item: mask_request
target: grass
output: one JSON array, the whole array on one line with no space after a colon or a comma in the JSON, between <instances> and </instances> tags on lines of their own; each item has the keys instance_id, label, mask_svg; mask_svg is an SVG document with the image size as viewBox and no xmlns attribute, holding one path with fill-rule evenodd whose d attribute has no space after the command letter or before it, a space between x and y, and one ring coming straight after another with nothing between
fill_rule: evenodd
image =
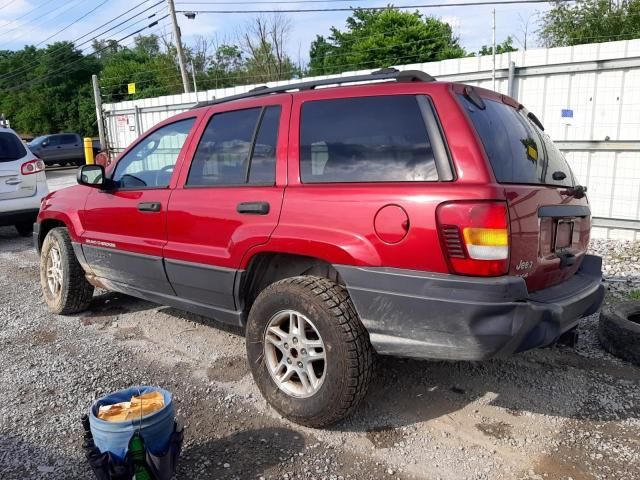
<instances>
[{"instance_id":1,"label":"grass","mask_svg":"<svg viewBox=\"0 0 640 480\"><path fill-rule=\"evenodd\" d=\"M630 300L640 300L640 289L636 289L631 291L627 295Z\"/></svg>"}]
</instances>

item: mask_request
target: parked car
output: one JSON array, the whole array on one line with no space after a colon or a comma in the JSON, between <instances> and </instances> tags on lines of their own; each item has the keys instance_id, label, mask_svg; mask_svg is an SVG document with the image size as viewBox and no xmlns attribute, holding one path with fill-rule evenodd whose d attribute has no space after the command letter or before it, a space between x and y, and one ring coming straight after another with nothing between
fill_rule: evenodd
<instances>
[{"instance_id":1,"label":"parked car","mask_svg":"<svg viewBox=\"0 0 640 480\"><path fill-rule=\"evenodd\" d=\"M101 165L87 165L78 170L78 186L55 192L44 200L35 231L35 246L40 250L42 287L50 311L64 315L87 309L96 286L190 311L245 328L248 359L254 379L268 402L282 415L301 424L319 427L338 421L354 410L365 394L371 377L374 353L425 359L482 360L552 344L602 303L601 259L587 254L591 224L591 214L584 187L578 186L568 164L534 116L512 98L476 87L435 81L423 72L386 71L340 79L341 86L323 89L331 80L269 88L206 103L161 122L129 147L106 172ZM378 83L347 85L368 80Z\"/></svg>"},{"instance_id":2,"label":"parked car","mask_svg":"<svg viewBox=\"0 0 640 480\"><path fill-rule=\"evenodd\" d=\"M0 226L14 225L20 234L24 236L31 235L40 205L41 198L46 195L48 191L43 162L35 157L24 145L19 136L9 128L0 127Z\"/></svg>"},{"instance_id":3,"label":"parked car","mask_svg":"<svg viewBox=\"0 0 640 480\"><path fill-rule=\"evenodd\" d=\"M85 163L85 156L83 139L78 134L72 133L63 133L61 134L56 134L40 136L31 141L28 145L32 152L45 162L46 165L58 164L62 166L67 165L81 165ZM101 149L99 141L93 140L93 150L95 156Z\"/></svg>"}]
</instances>

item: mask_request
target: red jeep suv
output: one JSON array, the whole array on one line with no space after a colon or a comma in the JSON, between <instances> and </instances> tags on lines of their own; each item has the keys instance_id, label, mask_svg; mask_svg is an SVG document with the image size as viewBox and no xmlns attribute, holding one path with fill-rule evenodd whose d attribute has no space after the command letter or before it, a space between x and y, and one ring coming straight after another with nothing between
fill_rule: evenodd
<instances>
[{"instance_id":1,"label":"red jeep suv","mask_svg":"<svg viewBox=\"0 0 640 480\"><path fill-rule=\"evenodd\" d=\"M535 116L512 98L479 88L435 81L426 73L387 69L370 74L268 88L200 104L155 126L123 152L107 171L98 164L79 168L77 186L57 191L44 198L35 229L35 243L41 254L41 284L50 311L64 315L87 309L96 286L212 317L244 328L251 372L263 395L278 412L295 422L320 428L352 412L364 395L372 375L373 353L428 359L480 360L549 345L599 307L603 298L601 259L587 254L591 223L585 188L577 184L568 165Z\"/></svg>"}]
</instances>

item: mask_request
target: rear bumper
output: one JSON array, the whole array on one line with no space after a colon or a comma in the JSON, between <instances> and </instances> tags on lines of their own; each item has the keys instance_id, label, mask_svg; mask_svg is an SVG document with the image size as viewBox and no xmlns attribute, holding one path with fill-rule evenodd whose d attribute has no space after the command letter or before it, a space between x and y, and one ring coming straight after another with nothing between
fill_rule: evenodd
<instances>
[{"instance_id":1,"label":"rear bumper","mask_svg":"<svg viewBox=\"0 0 640 480\"><path fill-rule=\"evenodd\" d=\"M387 268L366 268L346 266L335 266L346 284L359 315L370 335L371 342L378 353L405 357L462 360L480 360L514 353L551 344L563 333L576 326L580 318L596 312L602 303L604 295L600 257L586 255L579 270L572 278L561 284L529 294L522 278L509 276L493 278L478 278Z\"/></svg>"},{"instance_id":2,"label":"rear bumper","mask_svg":"<svg viewBox=\"0 0 640 480\"><path fill-rule=\"evenodd\" d=\"M27 209L12 211L0 212L0 226L5 226L14 225L18 223L31 223L35 221L39 211L38 207L35 209Z\"/></svg>"}]
</instances>

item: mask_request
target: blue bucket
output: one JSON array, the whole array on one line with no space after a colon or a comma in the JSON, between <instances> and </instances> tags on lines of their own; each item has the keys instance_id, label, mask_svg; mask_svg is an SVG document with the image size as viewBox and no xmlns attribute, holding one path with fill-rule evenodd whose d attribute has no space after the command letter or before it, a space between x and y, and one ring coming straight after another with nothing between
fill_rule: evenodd
<instances>
[{"instance_id":1,"label":"blue bucket","mask_svg":"<svg viewBox=\"0 0 640 480\"><path fill-rule=\"evenodd\" d=\"M90 409L89 419L91 431L96 446L102 454L108 451L120 459L124 459L127 452L129 442L134 432L138 431L143 439L146 449L155 455L163 455L169 447L171 436L174 430L174 412L171 394L167 391L158 387L140 386L114 392L96 401ZM97 415L100 406L113 404L130 400L132 396L155 391L162 393L165 405L161 410L140 418L119 422L109 422L99 419Z\"/></svg>"}]
</instances>

